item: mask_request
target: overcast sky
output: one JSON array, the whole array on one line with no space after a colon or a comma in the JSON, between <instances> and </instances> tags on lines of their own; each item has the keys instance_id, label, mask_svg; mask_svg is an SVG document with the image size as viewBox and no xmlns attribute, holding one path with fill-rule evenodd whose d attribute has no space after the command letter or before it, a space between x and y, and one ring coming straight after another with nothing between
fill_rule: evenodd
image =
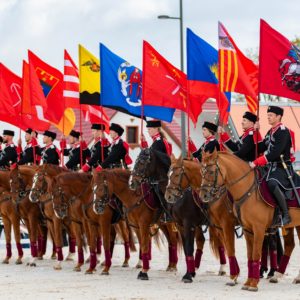
<instances>
[{"instance_id":1,"label":"overcast sky","mask_svg":"<svg viewBox=\"0 0 300 300\"><path fill-rule=\"evenodd\" d=\"M140 67L142 63L142 39L147 40L170 61L179 67L179 22L175 20L158 20L157 16L162 13L178 17L179 9L179 1L175 0L0 0L0 60L15 72L21 74L22 59L27 59L27 49L31 49L45 61L62 70L63 66L63 50L67 49L77 63L78 52L78 43L80 43L96 55L98 55L99 42L102 42L114 52ZM183 0L184 27L189 27L196 33L213 45L217 46L217 21L221 20L227 29L241 49L252 48L257 48L259 41L259 19L263 18L272 26L291 39L300 34L300 5L299 0L253 0L249 1L239 0Z\"/></svg>"}]
</instances>

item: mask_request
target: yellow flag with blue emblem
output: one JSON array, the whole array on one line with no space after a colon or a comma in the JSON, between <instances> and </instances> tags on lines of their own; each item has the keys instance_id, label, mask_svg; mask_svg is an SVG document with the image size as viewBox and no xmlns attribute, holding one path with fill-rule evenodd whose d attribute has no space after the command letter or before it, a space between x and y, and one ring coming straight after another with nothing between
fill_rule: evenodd
<instances>
[{"instance_id":1,"label":"yellow flag with blue emblem","mask_svg":"<svg viewBox=\"0 0 300 300\"><path fill-rule=\"evenodd\" d=\"M80 104L100 105L100 60L91 53L81 45L79 45L79 72L80 94Z\"/></svg>"}]
</instances>

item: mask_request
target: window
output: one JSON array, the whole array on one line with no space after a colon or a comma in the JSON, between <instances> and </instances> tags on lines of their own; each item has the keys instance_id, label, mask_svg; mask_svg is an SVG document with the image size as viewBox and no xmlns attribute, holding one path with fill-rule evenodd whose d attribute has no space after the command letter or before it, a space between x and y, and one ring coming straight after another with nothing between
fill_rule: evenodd
<instances>
[{"instance_id":1,"label":"window","mask_svg":"<svg viewBox=\"0 0 300 300\"><path fill-rule=\"evenodd\" d=\"M127 140L128 144L134 145L138 145L138 126L127 126L126 129Z\"/></svg>"}]
</instances>

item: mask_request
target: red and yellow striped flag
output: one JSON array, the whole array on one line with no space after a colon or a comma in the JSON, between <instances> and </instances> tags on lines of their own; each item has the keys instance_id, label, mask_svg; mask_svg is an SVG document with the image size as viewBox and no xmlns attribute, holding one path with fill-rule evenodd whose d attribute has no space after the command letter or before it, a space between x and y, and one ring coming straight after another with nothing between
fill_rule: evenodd
<instances>
[{"instance_id":1,"label":"red and yellow striped flag","mask_svg":"<svg viewBox=\"0 0 300 300\"><path fill-rule=\"evenodd\" d=\"M246 57L239 49L223 25L219 21L219 76L220 92L237 92L245 95L248 107L251 112L256 112L258 105L258 66L254 64L254 62Z\"/></svg>"}]
</instances>

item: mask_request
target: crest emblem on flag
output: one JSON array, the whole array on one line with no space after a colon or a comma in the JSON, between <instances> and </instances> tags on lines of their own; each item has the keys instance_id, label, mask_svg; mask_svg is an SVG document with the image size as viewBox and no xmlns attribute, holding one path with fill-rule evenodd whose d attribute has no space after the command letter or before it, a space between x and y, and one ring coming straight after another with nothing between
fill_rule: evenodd
<instances>
[{"instance_id":1,"label":"crest emblem on flag","mask_svg":"<svg viewBox=\"0 0 300 300\"><path fill-rule=\"evenodd\" d=\"M122 94L125 98L127 103L131 106L138 107L136 106L141 106L142 88L142 75L141 71L137 68L131 65L127 62L122 62L118 69L118 79L121 85L121 90Z\"/></svg>"},{"instance_id":2,"label":"crest emblem on flag","mask_svg":"<svg viewBox=\"0 0 300 300\"><path fill-rule=\"evenodd\" d=\"M292 46L288 53L286 58L283 59L280 63L280 65L279 70L281 75L282 83L285 86L290 90L297 93L300 93L300 49L294 45L292 45Z\"/></svg>"}]
</instances>

